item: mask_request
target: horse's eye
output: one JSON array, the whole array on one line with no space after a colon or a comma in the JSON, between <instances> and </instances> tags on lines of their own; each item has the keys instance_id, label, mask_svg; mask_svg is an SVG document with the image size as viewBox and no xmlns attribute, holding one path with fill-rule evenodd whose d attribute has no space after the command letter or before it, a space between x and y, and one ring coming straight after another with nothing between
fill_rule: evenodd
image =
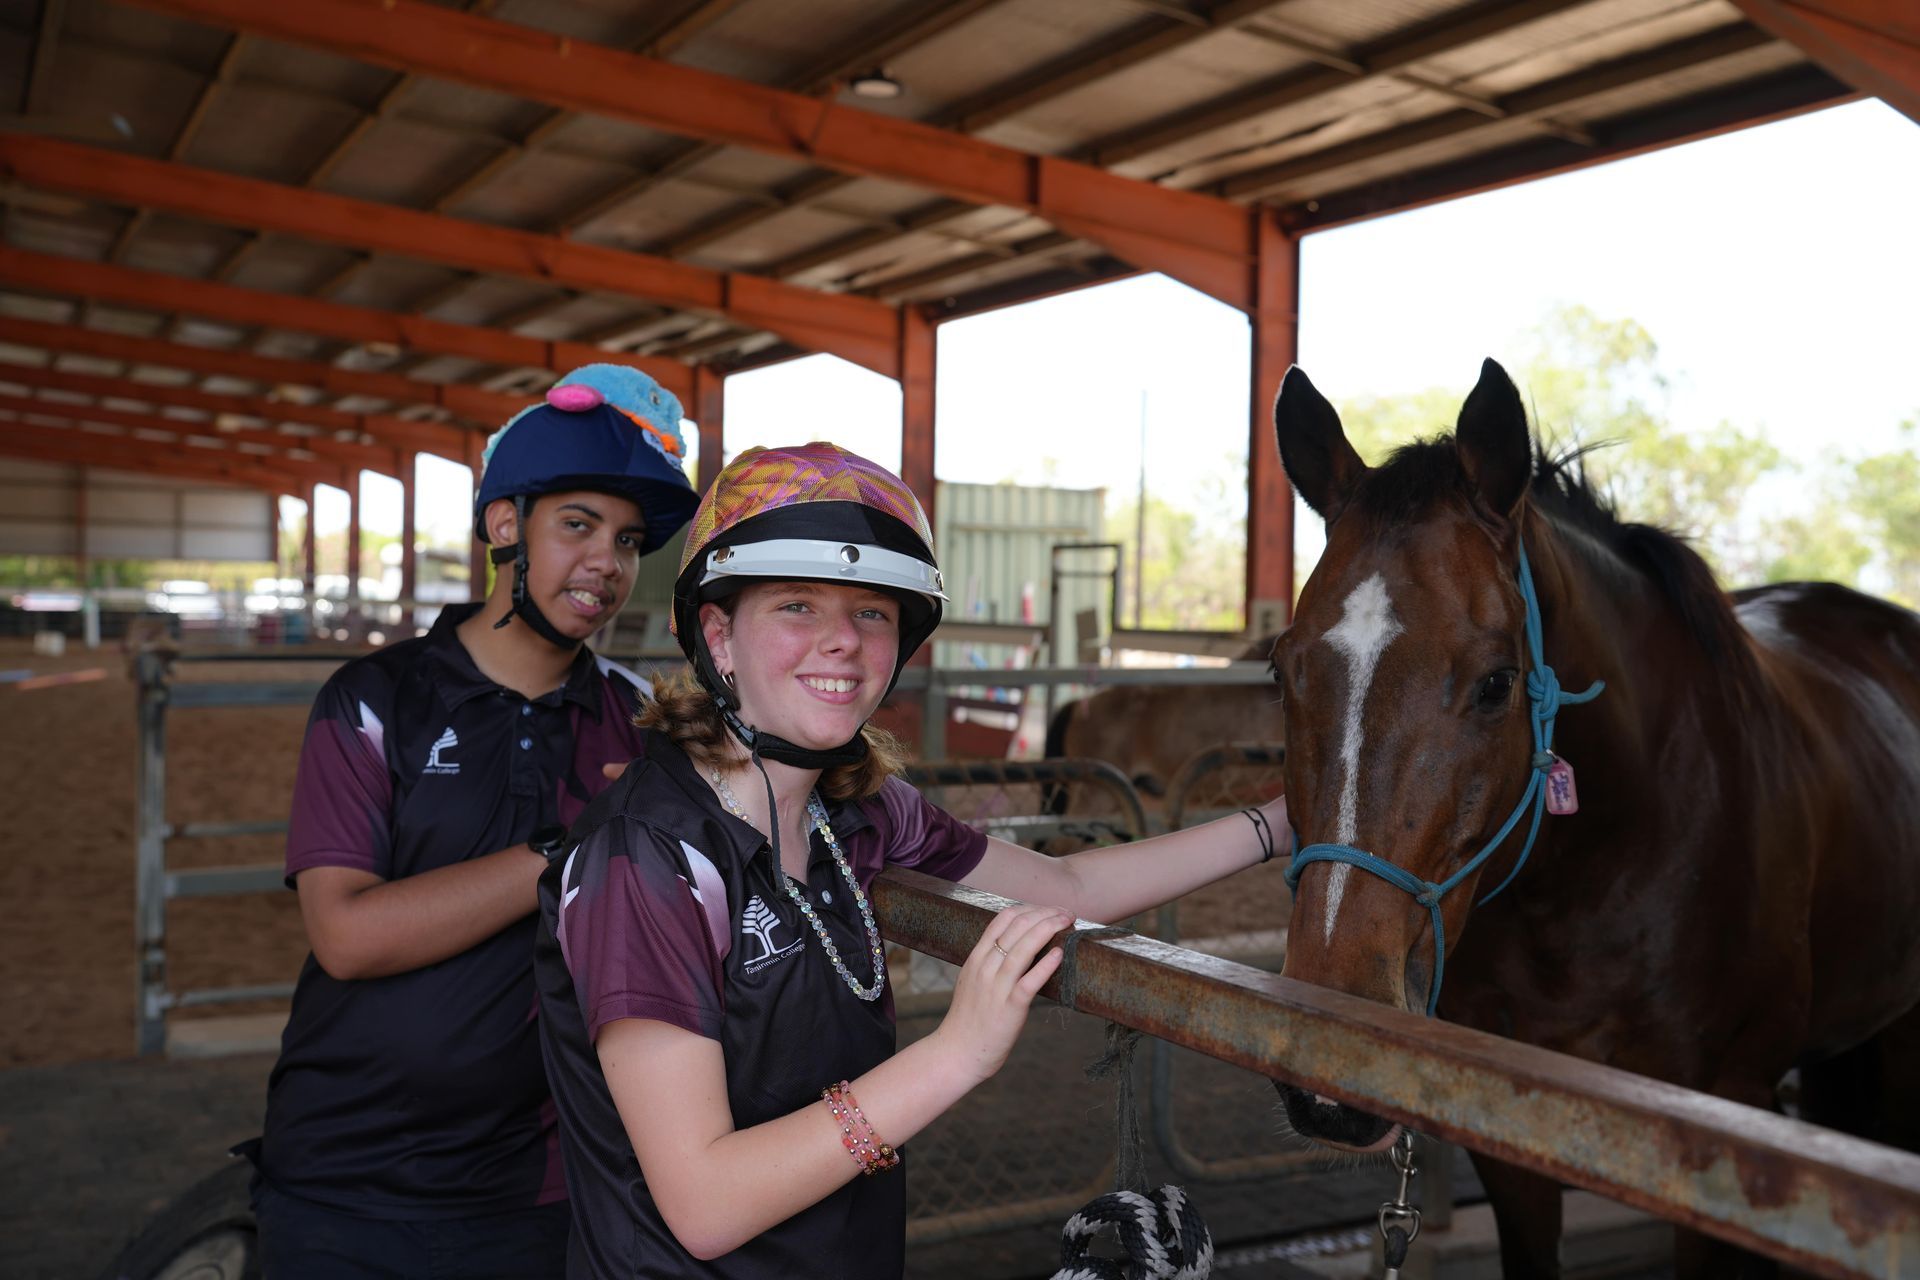
<instances>
[{"instance_id":1,"label":"horse's eye","mask_svg":"<svg viewBox=\"0 0 1920 1280\"><path fill-rule=\"evenodd\" d=\"M1518 674L1509 668L1492 673L1483 679L1476 690L1476 704L1482 710L1492 711L1504 707L1510 699Z\"/></svg>"}]
</instances>

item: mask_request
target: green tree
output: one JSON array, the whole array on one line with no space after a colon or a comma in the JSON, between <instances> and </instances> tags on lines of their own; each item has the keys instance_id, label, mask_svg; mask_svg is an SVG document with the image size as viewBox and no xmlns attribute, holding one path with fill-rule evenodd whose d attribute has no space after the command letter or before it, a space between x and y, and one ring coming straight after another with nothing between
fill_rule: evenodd
<instances>
[{"instance_id":1,"label":"green tree","mask_svg":"<svg viewBox=\"0 0 1920 1280\"><path fill-rule=\"evenodd\" d=\"M1900 425L1902 448L1864 458L1853 464L1847 485L1846 508L1856 513L1873 553L1874 564L1884 578L1888 593L1911 607L1920 608L1920 416Z\"/></svg>"},{"instance_id":2,"label":"green tree","mask_svg":"<svg viewBox=\"0 0 1920 1280\"><path fill-rule=\"evenodd\" d=\"M1148 494L1146 506L1142 625L1148 628L1201 629L1237 629L1242 623L1242 596L1244 589L1244 521L1210 527L1200 515ZM1139 506L1137 499L1106 513L1105 537L1124 546L1128 573L1123 580L1122 617L1130 626L1133 619L1133 567Z\"/></svg>"},{"instance_id":3,"label":"green tree","mask_svg":"<svg viewBox=\"0 0 1920 1280\"><path fill-rule=\"evenodd\" d=\"M1586 447L1583 464L1591 482L1614 503L1625 519L1654 524L1690 538L1722 575L1741 580L1757 577L1766 563L1762 542L1747 511L1755 486L1787 465L1783 456L1764 436L1725 422L1692 431L1671 420L1669 383L1653 336L1634 319L1607 319L1582 306L1567 306L1549 313L1521 345L1521 358L1511 369L1543 444L1551 453ZM1343 421L1358 452L1372 465L1408 441L1451 430L1466 388L1435 388L1407 395L1363 398L1341 404Z\"/></svg>"}]
</instances>

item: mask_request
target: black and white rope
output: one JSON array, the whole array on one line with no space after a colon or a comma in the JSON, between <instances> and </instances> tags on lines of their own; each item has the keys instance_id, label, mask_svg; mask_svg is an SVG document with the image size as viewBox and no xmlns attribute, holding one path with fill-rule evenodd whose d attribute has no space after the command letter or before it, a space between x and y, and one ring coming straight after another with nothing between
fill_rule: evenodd
<instances>
[{"instance_id":1,"label":"black and white rope","mask_svg":"<svg viewBox=\"0 0 1920 1280\"><path fill-rule=\"evenodd\" d=\"M1096 1198L1068 1220L1063 1230L1061 1265L1051 1280L1203 1280L1211 1274L1214 1252L1209 1230L1180 1187L1167 1185L1150 1194L1128 1191L1114 1191ZM1126 1255L1124 1261L1096 1256L1089 1251L1100 1232L1111 1227Z\"/></svg>"}]
</instances>

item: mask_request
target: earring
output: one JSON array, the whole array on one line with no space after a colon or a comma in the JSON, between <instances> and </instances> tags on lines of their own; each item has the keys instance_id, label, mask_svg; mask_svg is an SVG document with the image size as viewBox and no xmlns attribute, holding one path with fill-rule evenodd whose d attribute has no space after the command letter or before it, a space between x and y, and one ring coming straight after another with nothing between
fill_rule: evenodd
<instances>
[{"instance_id":1,"label":"earring","mask_svg":"<svg viewBox=\"0 0 1920 1280\"><path fill-rule=\"evenodd\" d=\"M723 681L730 689L736 688L736 678L734 672L724 672L720 675Z\"/></svg>"}]
</instances>

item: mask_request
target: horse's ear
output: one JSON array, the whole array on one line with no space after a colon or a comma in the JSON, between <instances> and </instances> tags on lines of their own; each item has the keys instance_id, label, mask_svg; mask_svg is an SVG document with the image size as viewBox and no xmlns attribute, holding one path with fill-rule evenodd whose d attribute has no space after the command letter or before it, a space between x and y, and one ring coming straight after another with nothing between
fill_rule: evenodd
<instances>
[{"instance_id":1,"label":"horse's ear","mask_svg":"<svg viewBox=\"0 0 1920 1280\"><path fill-rule=\"evenodd\" d=\"M1479 380L1461 408L1455 435L1456 450L1465 476L1478 501L1489 514L1503 521L1511 517L1527 490L1532 472L1532 449L1525 410L1518 391L1502 367L1491 359L1484 360Z\"/></svg>"},{"instance_id":2,"label":"horse's ear","mask_svg":"<svg viewBox=\"0 0 1920 1280\"><path fill-rule=\"evenodd\" d=\"M1354 493L1367 468L1345 436L1338 414L1329 401L1312 385L1302 369L1295 365L1286 373L1273 409L1278 447L1289 480L1311 508L1331 525Z\"/></svg>"}]
</instances>

